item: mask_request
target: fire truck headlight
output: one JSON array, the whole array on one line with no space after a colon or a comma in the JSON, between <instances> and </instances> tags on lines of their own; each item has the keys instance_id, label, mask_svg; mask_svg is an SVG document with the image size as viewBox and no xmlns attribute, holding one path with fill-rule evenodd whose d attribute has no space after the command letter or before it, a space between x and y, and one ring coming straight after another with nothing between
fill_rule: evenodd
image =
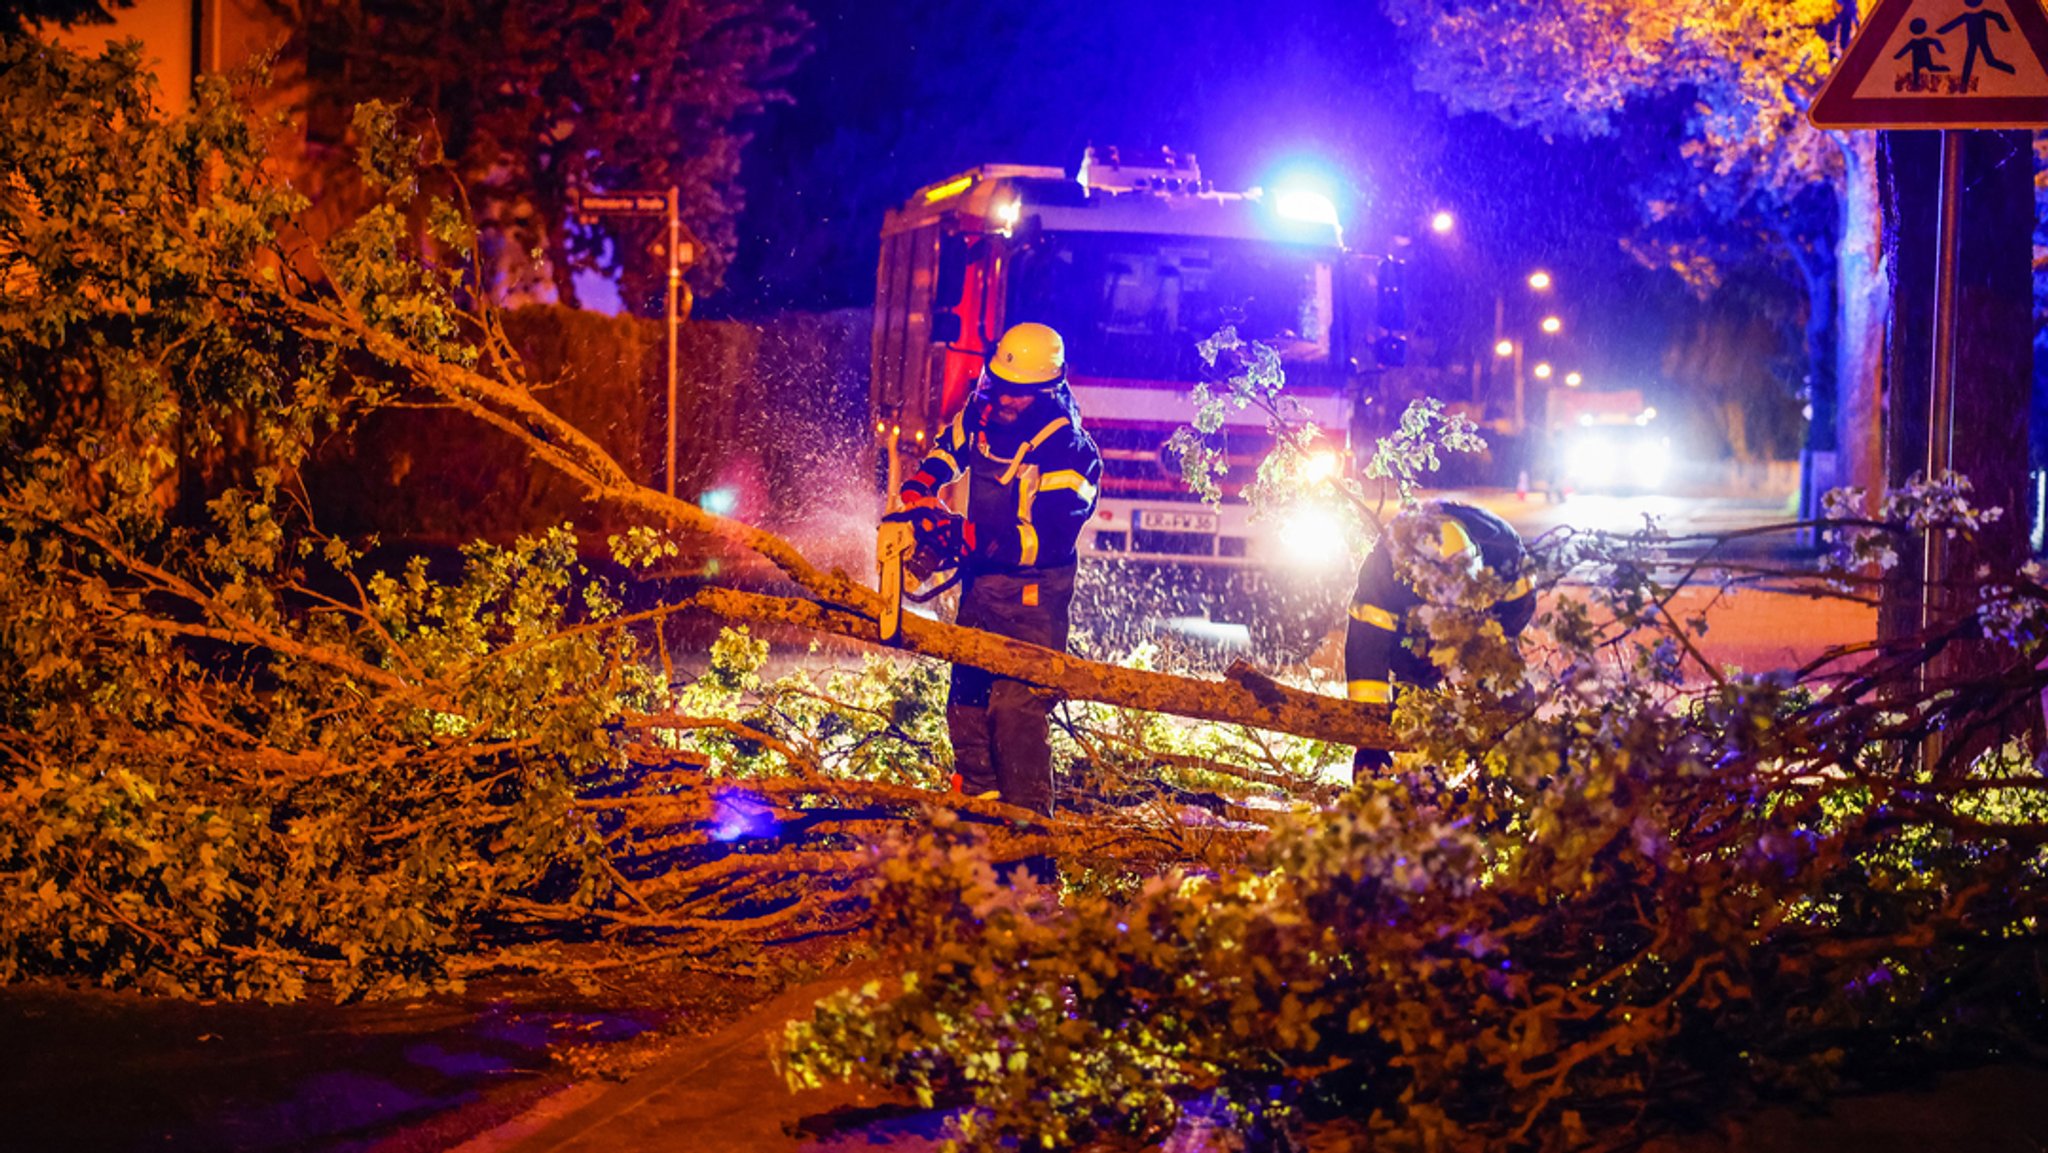
<instances>
[{"instance_id":1,"label":"fire truck headlight","mask_svg":"<svg viewBox=\"0 0 2048 1153\"><path fill-rule=\"evenodd\" d=\"M1342 562L1347 553L1347 525L1336 510L1318 505L1308 505L1293 510L1280 521L1276 535L1282 554L1288 563L1301 568L1331 568Z\"/></svg>"},{"instance_id":2,"label":"fire truck headlight","mask_svg":"<svg viewBox=\"0 0 2048 1153\"><path fill-rule=\"evenodd\" d=\"M1337 452L1327 450L1320 450L1307 455L1302 464L1301 473L1303 480L1311 482L1317 482L1333 478L1337 473L1339 464Z\"/></svg>"}]
</instances>

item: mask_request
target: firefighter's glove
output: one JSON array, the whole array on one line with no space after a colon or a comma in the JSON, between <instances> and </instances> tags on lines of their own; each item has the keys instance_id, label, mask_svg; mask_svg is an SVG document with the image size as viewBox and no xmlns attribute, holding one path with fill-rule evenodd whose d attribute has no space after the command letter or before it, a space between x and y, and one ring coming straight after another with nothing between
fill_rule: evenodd
<instances>
[{"instance_id":1,"label":"firefighter's glove","mask_svg":"<svg viewBox=\"0 0 2048 1153\"><path fill-rule=\"evenodd\" d=\"M936 573L957 568L968 551L968 530L963 518L940 505L907 509L887 515L884 520L912 524L916 543L913 555L906 561L906 569L921 582Z\"/></svg>"},{"instance_id":2,"label":"firefighter's glove","mask_svg":"<svg viewBox=\"0 0 2048 1153\"><path fill-rule=\"evenodd\" d=\"M900 498L901 506L898 510L885 514L882 519L885 523L909 523L921 534L927 531L927 526L940 519L956 516L944 503L934 497L916 497L907 493Z\"/></svg>"},{"instance_id":3,"label":"firefighter's glove","mask_svg":"<svg viewBox=\"0 0 2048 1153\"><path fill-rule=\"evenodd\" d=\"M897 499L902 511L890 515L889 519L902 518L922 510L932 509L945 510L946 506L938 496L906 488L898 493Z\"/></svg>"}]
</instances>

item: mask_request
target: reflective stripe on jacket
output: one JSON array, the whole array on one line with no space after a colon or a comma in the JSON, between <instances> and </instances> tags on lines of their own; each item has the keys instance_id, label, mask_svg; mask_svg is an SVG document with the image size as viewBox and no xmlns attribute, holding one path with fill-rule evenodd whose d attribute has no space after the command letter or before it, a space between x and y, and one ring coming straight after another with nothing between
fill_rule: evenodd
<instances>
[{"instance_id":1,"label":"reflective stripe on jacket","mask_svg":"<svg viewBox=\"0 0 2048 1153\"><path fill-rule=\"evenodd\" d=\"M1365 703L1390 703L1398 685L1435 685L1440 677L1430 659L1406 646L1409 611L1422 603L1421 595L1396 577L1389 542L1383 540L1374 546L1360 571L1346 633L1345 664L1348 698ZM1484 509L1451 502L1438 502L1434 511L1441 515L1436 542L1442 559L1465 557L1474 574L1487 569L1510 586L1489 610L1509 638L1519 635L1534 613L1534 594L1524 568L1526 554L1519 536L1509 524Z\"/></svg>"}]
</instances>

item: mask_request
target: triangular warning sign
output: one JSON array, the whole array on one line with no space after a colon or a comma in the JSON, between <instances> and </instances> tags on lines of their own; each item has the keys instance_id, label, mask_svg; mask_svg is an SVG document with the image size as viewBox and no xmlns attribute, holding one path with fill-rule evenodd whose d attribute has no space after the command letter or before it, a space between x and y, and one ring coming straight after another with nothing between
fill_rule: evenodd
<instances>
[{"instance_id":1,"label":"triangular warning sign","mask_svg":"<svg viewBox=\"0 0 2048 1153\"><path fill-rule=\"evenodd\" d=\"M1807 113L1812 123L1820 128L2012 128L2048 126L2048 20L2038 0L1879 0Z\"/></svg>"}]
</instances>

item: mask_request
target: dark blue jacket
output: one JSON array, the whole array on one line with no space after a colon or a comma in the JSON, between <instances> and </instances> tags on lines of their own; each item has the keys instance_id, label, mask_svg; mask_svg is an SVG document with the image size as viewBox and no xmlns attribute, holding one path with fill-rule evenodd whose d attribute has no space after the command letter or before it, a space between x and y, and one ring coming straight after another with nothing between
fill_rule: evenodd
<instances>
[{"instance_id":1,"label":"dark blue jacket","mask_svg":"<svg viewBox=\"0 0 2048 1153\"><path fill-rule=\"evenodd\" d=\"M1078 535L1095 508L1102 471L1101 453L1083 428L1070 391L1063 382L1036 397L1015 422L1005 425L990 420L993 403L977 394L936 438L932 449L900 492L905 499L934 497L941 487L964 474L969 476L967 505L968 573L1017 572L1056 567L1074 562Z\"/></svg>"}]
</instances>

